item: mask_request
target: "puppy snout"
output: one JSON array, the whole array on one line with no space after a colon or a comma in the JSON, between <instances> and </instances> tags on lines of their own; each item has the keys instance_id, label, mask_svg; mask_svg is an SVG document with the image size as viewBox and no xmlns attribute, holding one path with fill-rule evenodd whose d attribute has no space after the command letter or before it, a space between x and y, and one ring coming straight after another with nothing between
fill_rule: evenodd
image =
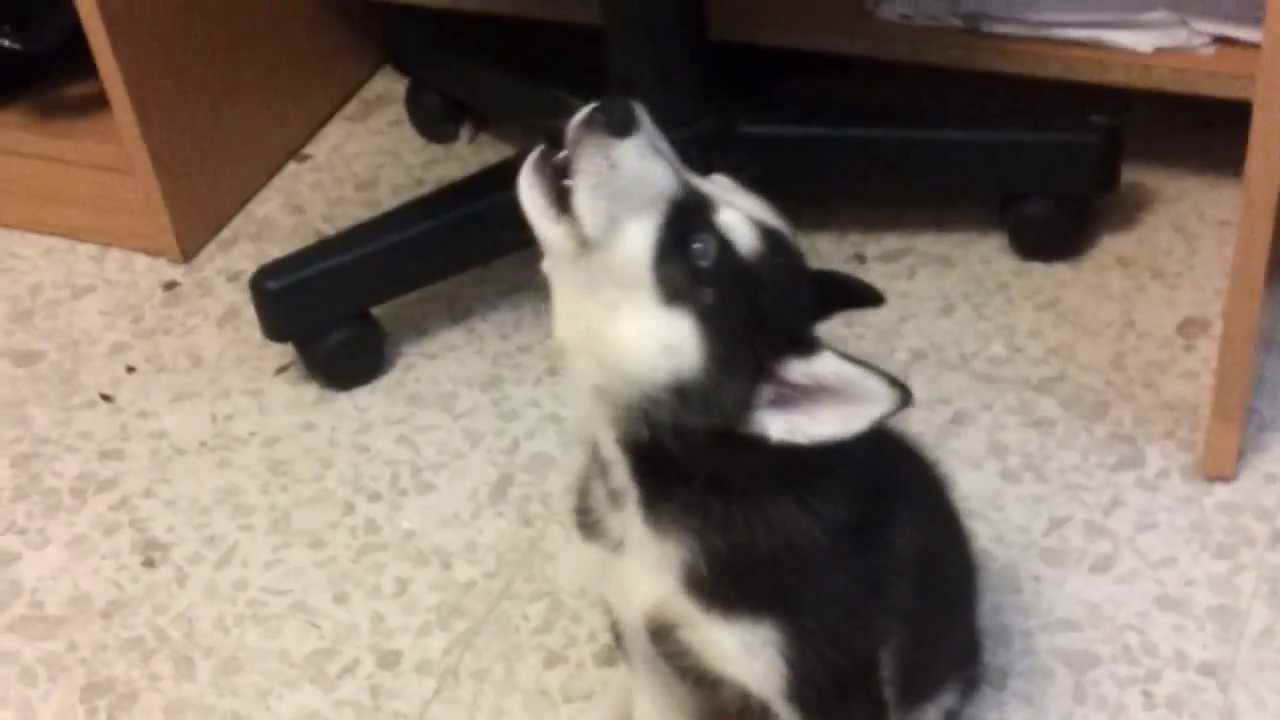
<instances>
[{"instance_id":1,"label":"puppy snout","mask_svg":"<svg viewBox=\"0 0 1280 720\"><path fill-rule=\"evenodd\" d=\"M587 121L603 130L609 136L616 139L623 139L635 133L638 125L638 120L634 103L629 99L622 97L609 97L599 102L593 109Z\"/></svg>"}]
</instances>

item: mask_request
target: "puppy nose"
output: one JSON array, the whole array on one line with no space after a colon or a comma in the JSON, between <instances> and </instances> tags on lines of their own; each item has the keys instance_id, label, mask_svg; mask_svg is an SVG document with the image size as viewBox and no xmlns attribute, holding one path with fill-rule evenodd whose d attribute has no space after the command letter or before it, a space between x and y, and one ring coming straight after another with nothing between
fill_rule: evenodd
<instances>
[{"instance_id":1,"label":"puppy nose","mask_svg":"<svg viewBox=\"0 0 1280 720\"><path fill-rule=\"evenodd\" d=\"M601 123L603 130L612 137L619 139L627 137L636 131L637 119L633 103L629 99L622 97L610 97L602 100L598 104L594 114Z\"/></svg>"}]
</instances>

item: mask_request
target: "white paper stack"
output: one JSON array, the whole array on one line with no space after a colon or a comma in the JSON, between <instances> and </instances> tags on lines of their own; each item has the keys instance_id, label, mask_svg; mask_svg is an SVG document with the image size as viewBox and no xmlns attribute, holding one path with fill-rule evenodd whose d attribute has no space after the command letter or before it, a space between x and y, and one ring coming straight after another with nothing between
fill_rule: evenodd
<instances>
[{"instance_id":1,"label":"white paper stack","mask_svg":"<svg viewBox=\"0 0 1280 720\"><path fill-rule=\"evenodd\" d=\"M1207 49L1217 37L1259 44L1265 0L866 0L868 9L880 19L913 24L956 27L1008 35L1049 38L1091 43L1149 53L1163 49Z\"/></svg>"}]
</instances>

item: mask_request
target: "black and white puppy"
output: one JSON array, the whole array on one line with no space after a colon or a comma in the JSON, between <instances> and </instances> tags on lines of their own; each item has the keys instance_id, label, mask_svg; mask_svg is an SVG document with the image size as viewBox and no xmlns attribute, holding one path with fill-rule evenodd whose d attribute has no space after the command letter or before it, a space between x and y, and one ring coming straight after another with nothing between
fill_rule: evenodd
<instances>
[{"instance_id":1,"label":"black and white puppy","mask_svg":"<svg viewBox=\"0 0 1280 720\"><path fill-rule=\"evenodd\" d=\"M628 686L606 720L744 720L750 716L797 720L951 719L958 716L975 683L981 654L975 614L975 568L965 530L936 470L906 439L883 423L910 403L908 388L885 372L827 347L815 336L814 325L837 311L881 304L880 291L851 276L810 268L791 241L789 225L771 205L728 177L689 171L641 105L612 98L583 108L567 126L562 152L540 146L526 159L518 180L518 199L544 253L543 269L550 285L554 337L562 347L571 386L578 391L588 451L575 491L575 519L585 542L603 562L595 585L604 596L628 670Z\"/></svg>"}]
</instances>

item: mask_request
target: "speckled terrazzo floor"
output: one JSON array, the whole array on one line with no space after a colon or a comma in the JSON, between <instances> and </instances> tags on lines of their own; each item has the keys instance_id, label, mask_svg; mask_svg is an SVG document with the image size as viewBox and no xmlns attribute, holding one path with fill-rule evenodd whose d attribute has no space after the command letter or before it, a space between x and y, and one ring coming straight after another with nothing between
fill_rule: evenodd
<instances>
[{"instance_id":1,"label":"speckled terrazzo floor","mask_svg":"<svg viewBox=\"0 0 1280 720\"><path fill-rule=\"evenodd\" d=\"M322 391L303 378L288 349L261 341L245 293L246 276L261 262L507 152L485 138L465 148L431 149L410 133L398 106L400 80L383 73L188 267L43 237L0 231L0 718L556 718L576 718L618 664L591 604L557 585L557 559L569 536L561 503L564 420L546 340L543 290L527 253L418 294L382 312L401 349L395 371L371 387L343 396ZM1080 264L1044 268L1014 261L997 233L972 210L906 208L823 212L804 242L817 261L859 268L891 296L887 309L832 322L830 337L898 372L915 388L919 404L903 419L949 471L982 553L991 668L973 718L1274 718L1280 716L1280 343L1272 333L1245 470L1236 485L1208 487L1193 472L1238 189L1228 169L1238 153L1239 131L1155 112L1135 139L1138 151L1110 235ZM1170 126L1186 138L1176 147L1162 140ZM1125 222L1126 204L1144 211Z\"/></svg>"}]
</instances>

